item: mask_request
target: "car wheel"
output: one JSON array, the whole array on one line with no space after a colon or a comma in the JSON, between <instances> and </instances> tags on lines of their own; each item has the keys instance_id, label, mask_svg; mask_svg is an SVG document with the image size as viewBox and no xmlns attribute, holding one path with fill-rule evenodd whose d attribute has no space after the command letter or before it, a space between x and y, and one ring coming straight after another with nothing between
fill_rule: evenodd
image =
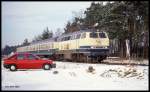
<instances>
[{"instance_id":1,"label":"car wheel","mask_svg":"<svg viewBox=\"0 0 150 92\"><path fill-rule=\"evenodd\" d=\"M50 70L50 68L51 68L49 64L44 64L43 69L46 70Z\"/></svg>"},{"instance_id":2,"label":"car wheel","mask_svg":"<svg viewBox=\"0 0 150 92\"><path fill-rule=\"evenodd\" d=\"M17 69L16 65L10 65L10 71L16 71Z\"/></svg>"}]
</instances>

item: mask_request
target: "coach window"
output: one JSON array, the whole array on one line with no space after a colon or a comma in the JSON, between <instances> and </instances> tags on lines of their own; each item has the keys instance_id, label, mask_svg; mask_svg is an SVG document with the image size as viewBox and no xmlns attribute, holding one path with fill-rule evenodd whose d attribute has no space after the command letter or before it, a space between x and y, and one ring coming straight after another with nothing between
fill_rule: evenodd
<instances>
[{"instance_id":1,"label":"coach window","mask_svg":"<svg viewBox=\"0 0 150 92\"><path fill-rule=\"evenodd\" d=\"M76 37L76 39L80 39L81 34L77 34Z\"/></svg>"},{"instance_id":2,"label":"coach window","mask_svg":"<svg viewBox=\"0 0 150 92\"><path fill-rule=\"evenodd\" d=\"M67 40L66 39L66 37L63 37L63 41Z\"/></svg>"},{"instance_id":3,"label":"coach window","mask_svg":"<svg viewBox=\"0 0 150 92\"><path fill-rule=\"evenodd\" d=\"M64 40L61 41L65 41L66 38L65 37L61 38Z\"/></svg>"},{"instance_id":4,"label":"coach window","mask_svg":"<svg viewBox=\"0 0 150 92\"><path fill-rule=\"evenodd\" d=\"M65 37L65 42L67 39L67 37Z\"/></svg>"},{"instance_id":5,"label":"coach window","mask_svg":"<svg viewBox=\"0 0 150 92\"><path fill-rule=\"evenodd\" d=\"M69 36L68 35L67 40L70 40L71 36Z\"/></svg>"},{"instance_id":6,"label":"coach window","mask_svg":"<svg viewBox=\"0 0 150 92\"><path fill-rule=\"evenodd\" d=\"M70 40L73 40L73 35L71 35L70 38Z\"/></svg>"},{"instance_id":7,"label":"coach window","mask_svg":"<svg viewBox=\"0 0 150 92\"><path fill-rule=\"evenodd\" d=\"M64 41L64 37L60 39L62 40L60 41Z\"/></svg>"},{"instance_id":8,"label":"coach window","mask_svg":"<svg viewBox=\"0 0 150 92\"><path fill-rule=\"evenodd\" d=\"M60 39L62 40L60 41L64 41L64 37Z\"/></svg>"},{"instance_id":9,"label":"coach window","mask_svg":"<svg viewBox=\"0 0 150 92\"><path fill-rule=\"evenodd\" d=\"M58 37L55 37L54 40L57 41Z\"/></svg>"},{"instance_id":10,"label":"coach window","mask_svg":"<svg viewBox=\"0 0 150 92\"><path fill-rule=\"evenodd\" d=\"M39 44L39 51L41 48L41 44Z\"/></svg>"},{"instance_id":11,"label":"coach window","mask_svg":"<svg viewBox=\"0 0 150 92\"><path fill-rule=\"evenodd\" d=\"M72 39L73 41L76 37L76 35L72 35Z\"/></svg>"},{"instance_id":12,"label":"coach window","mask_svg":"<svg viewBox=\"0 0 150 92\"><path fill-rule=\"evenodd\" d=\"M57 41L58 43L60 40L60 38L58 38Z\"/></svg>"},{"instance_id":13,"label":"coach window","mask_svg":"<svg viewBox=\"0 0 150 92\"><path fill-rule=\"evenodd\" d=\"M81 39L82 38L86 38L86 33L82 33Z\"/></svg>"},{"instance_id":14,"label":"coach window","mask_svg":"<svg viewBox=\"0 0 150 92\"><path fill-rule=\"evenodd\" d=\"M98 34L94 32L90 33L90 38L98 38Z\"/></svg>"},{"instance_id":15,"label":"coach window","mask_svg":"<svg viewBox=\"0 0 150 92\"><path fill-rule=\"evenodd\" d=\"M61 38L61 41L64 41L65 39L65 37Z\"/></svg>"},{"instance_id":16,"label":"coach window","mask_svg":"<svg viewBox=\"0 0 150 92\"><path fill-rule=\"evenodd\" d=\"M59 41L62 41L62 38L59 38Z\"/></svg>"},{"instance_id":17,"label":"coach window","mask_svg":"<svg viewBox=\"0 0 150 92\"><path fill-rule=\"evenodd\" d=\"M63 41L63 38L60 38L60 41Z\"/></svg>"}]
</instances>

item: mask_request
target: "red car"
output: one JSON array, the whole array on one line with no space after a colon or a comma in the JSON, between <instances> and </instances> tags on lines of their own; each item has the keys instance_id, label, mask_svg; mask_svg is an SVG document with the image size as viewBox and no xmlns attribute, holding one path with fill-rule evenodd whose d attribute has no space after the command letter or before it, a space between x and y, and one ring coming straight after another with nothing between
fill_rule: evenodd
<instances>
[{"instance_id":1,"label":"red car","mask_svg":"<svg viewBox=\"0 0 150 92\"><path fill-rule=\"evenodd\" d=\"M6 59L4 59L4 67L8 69L8 68L12 71L16 71L18 69L39 69L43 68L45 70L50 70L51 68L55 68L56 66L56 64L51 60L44 60L37 56L33 54L29 53L17 53L11 56Z\"/></svg>"}]
</instances>

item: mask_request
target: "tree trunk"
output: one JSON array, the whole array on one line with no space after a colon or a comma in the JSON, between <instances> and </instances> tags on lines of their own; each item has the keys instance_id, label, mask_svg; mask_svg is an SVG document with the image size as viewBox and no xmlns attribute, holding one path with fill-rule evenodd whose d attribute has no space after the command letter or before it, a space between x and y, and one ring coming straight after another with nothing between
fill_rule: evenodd
<instances>
[{"instance_id":1,"label":"tree trunk","mask_svg":"<svg viewBox=\"0 0 150 92\"><path fill-rule=\"evenodd\" d=\"M128 37L130 45L129 49L130 47L130 54L132 57L132 43L133 45L132 41L133 33L134 33L136 29L136 25L133 17L130 17L128 20L128 33L129 33Z\"/></svg>"},{"instance_id":2,"label":"tree trunk","mask_svg":"<svg viewBox=\"0 0 150 92\"><path fill-rule=\"evenodd\" d=\"M126 54L126 48L125 41L121 39L120 40L120 47L119 45L120 51L120 56L121 58L125 58Z\"/></svg>"}]
</instances>

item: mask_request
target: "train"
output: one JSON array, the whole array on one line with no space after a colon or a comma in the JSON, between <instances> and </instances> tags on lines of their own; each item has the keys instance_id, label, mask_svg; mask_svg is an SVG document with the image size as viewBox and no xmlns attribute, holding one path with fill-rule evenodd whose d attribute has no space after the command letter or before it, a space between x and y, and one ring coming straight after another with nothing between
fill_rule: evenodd
<instances>
[{"instance_id":1,"label":"train","mask_svg":"<svg viewBox=\"0 0 150 92\"><path fill-rule=\"evenodd\" d=\"M101 31L90 29L85 29L87 30L82 30L70 33L60 35L62 36L55 37L40 41L33 42L29 45L28 46L24 46L17 48L17 52L27 52L41 56L49 57L50 58L56 60L66 60L74 62L100 62L105 59L106 59L109 53L109 38L107 33L103 31Z\"/></svg>"}]
</instances>

